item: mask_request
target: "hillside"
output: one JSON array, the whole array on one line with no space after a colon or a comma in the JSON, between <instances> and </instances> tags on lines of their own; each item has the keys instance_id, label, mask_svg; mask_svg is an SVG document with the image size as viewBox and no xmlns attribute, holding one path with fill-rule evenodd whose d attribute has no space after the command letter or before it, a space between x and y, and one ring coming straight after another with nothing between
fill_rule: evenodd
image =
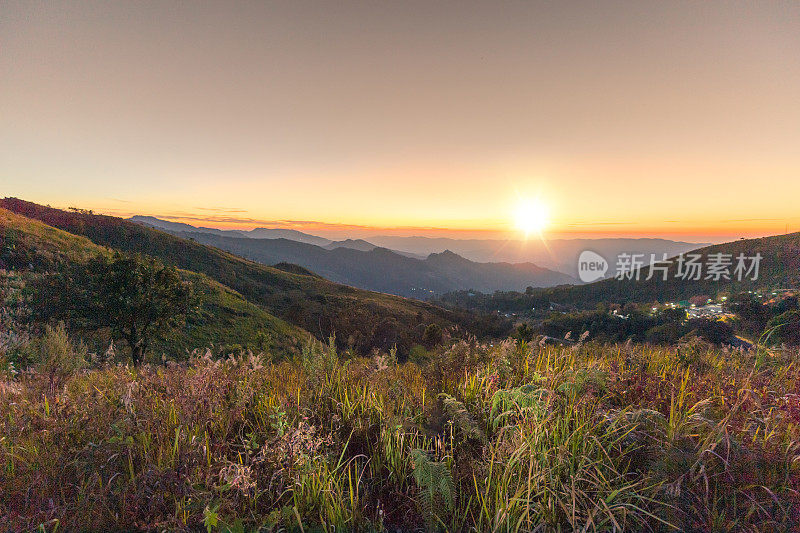
<instances>
[{"instance_id":1,"label":"hillside","mask_svg":"<svg viewBox=\"0 0 800 533\"><path fill-rule=\"evenodd\" d=\"M346 240L332 242L324 246L325 249L332 250L338 248L347 248L364 251L370 251L378 247L362 239L344 239Z\"/></svg>"},{"instance_id":2,"label":"hillside","mask_svg":"<svg viewBox=\"0 0 800 533\"><path fill-rule=\"evenodd\" d=\"M269 349L277 354L296 352L302 345L308 333L270 314L260 307L245 300L240 294L202 274L181 270L182 277L192 282L200 302L197 310L189 315L185 325L154 345L155 352L161 347L168 347L172 354L213 345L222 350L250 347L254 348ZM52 270L62 263L83 262L95 255L111 253L109 249L98 245L88 239L49 226L39 221L21 216L0 208L0 268L15 270L28 278Z\"/></svg>"},{"instance_id":3,"label":"hillside","mask_svg":"<svg viewBox=\"0 0 800 533\"><path fill-rule=\"evenodd\" d=\"M149 216L144 216L136 215L128 220L156 228L176 232L182 231L195 232L200 232L243 237L248 236L247 232L236 230L221 230L216 228L204 227L196 227L189 224L168 221Z\"/></svg>"},{"instance_id":4,"label":"hillside","mask_svg":"<svg viewBox=\"0 0 800 533\"><path fill-rule=\"evenodd\" d=\"M640 273L640 279L607 279L579 286L567 286L535 290L527 294L509 292L490 295L469 296L463 293L446 295L443 302L475 309L492 309L510 312L528 311L533 307L547 306L551 302L582 308L591 308L600 302L628 303L669 302L684 300L697 295L715 295L722 292L731 293L760 289L795 288L800 286L800 232L783 235L752 239L746 239L700 248L690 253L702 255L704 269L700 280L683 279L677 276L678 264L675 257L667 261L667 279L663 280L663 274L656 272L652 279L646 280L650 267L645 267ZM739 280L733 274L729 280L706 279L705 263L710 255L721 254L731 254L734 263L729 270L733 273L739 253L749 258L761 253L758 278L754 280L749 277ZM613 262L609 268L616 268Z\"/></svg>"},{"instance_id":5,"label":"hillside","mask_svg":"<svg viewBox=\"0 0 800 533\"><path fill-rule=\"evenodd\" d=\"M150 216L135 215L127 220L172 232L209 233L226 236L241 237L261 239L275 239L282 238L322 246L328 246L335 243L327 239L295 230L280 228L255 228L249 231L237 230L222 230L214 228L192 226L191 224L173 222Z\"/></svg>"},{"instance_id":6,"label":"hillside","mask_svg":"<svg viewBox=\"0 0 800 533\"><path fill-rule=\"evenodd\" d=\"M467 329L477 334L501 334L507 328L504 324L464 312L448 310L422 302L354 288L315 277L266 266L236 256L224 251L119 218L82 212L68 212L12 198L0 200L0 207L89 239L94 243L130 252L140 252L156 257L168 264L203 274L236 291L250 302L323 340L335 333L339 343L365 353L375 347L388 348L396 344L402 353L421 340L425 327L434 323L443 328Z\"/></svg>"},{"instance_id":7,"label":"hillside","mask_svg":"<svg viewBox=\"0 0 800 533\"><path fill-rule=\"evenodd\" d=\"M636 301L640 302L685 300L692 296L706 294L714 295L720 292L738 292L763 288L785 288L800 286L800 233L794 233L755 239L745 239L698 249L691 253L701 255L704 261L713 254L729 254L734 258L741 254L750 257L761 254L758 279L754 280L747 278L738 281L734 275L730 280L705 279L705 270L701 280L683 279L677 276L678 266L675 257L669 261L667 281L663 281L657 274L650 280L646 280L648 268L643 269L640 280L623 280L609 279L586 285L552 290L553 299L563 303L591 305L599 301Z\"/></svg>"},{"instance_id":8,"label":"hillside","mask_svg":"<svg viewBox=\"0 0 800 533\"><path fill-rule=\"evenodd\" d=\"M342 246L322 247L287 239L257 239L207 233L169 231L174 235L206 244L267 265L285 262L297 264L333 281L365 289L424 299L434 295L461 289L472 289L482 291L509 290L524 290L527 286L543 287L576 282L575 278L528 263L515 264L503 263L476 263L448 251L421 259L406 256L392 250L373 246L364 241L345 241Z\"/></svg>"}]
</instances>

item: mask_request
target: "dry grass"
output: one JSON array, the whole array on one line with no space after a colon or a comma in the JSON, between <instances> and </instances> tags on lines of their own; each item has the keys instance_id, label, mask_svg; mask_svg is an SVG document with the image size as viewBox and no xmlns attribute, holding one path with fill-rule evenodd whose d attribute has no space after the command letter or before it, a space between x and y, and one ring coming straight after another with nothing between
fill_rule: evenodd
<instances>
[{"instance_id":1,"label":"dry grass","mask_svg":"<svg viewBox=\"0 0 800 533\"><path fill-rule=\"evenodd\" d=\"M194 530L225 531L435 529L455 531L797 531L800 523L800 369L797 351L751 354L694 346L667 349L633 345L600 346L591 343L571 348L506 343L492 347L463 342L435 354L424 365L397 364L389 353L375 359L342 359L333 346L311 345L293 360L276 363L249 354L219 362L197 353L188 364L135 368L117 366L71 374L51 389L47 376L32 371L0 382L0 530Z\"/></svg>"}]
</instances>

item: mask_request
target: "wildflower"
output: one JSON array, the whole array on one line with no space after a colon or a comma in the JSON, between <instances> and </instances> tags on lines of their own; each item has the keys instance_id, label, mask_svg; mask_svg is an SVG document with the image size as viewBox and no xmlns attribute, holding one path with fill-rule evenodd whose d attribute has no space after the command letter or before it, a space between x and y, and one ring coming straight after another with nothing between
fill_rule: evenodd
<instances>
[{"instance_id":1,"label":"wildflower","mask_svg":"<svg viewBox=\"0 0 800 533\"><path fill-rule=\"evenodd\" d=\"M22 393L22 387L18 384L8 381L0 381L0 397L7 395L16 395Z\"/></svg>"},{"instance_id":2,"label":"wildflower","mask_svg":"<svg viewBox=\"0 0 800 533\"><path fill-rule=\"evenodd\" d=\"M376 355L374 360L376 364L376 372L380 372L388 369L388 357L381 355Z\"/></svg>"},{"instance_id":3,"label":"wildflower","mask_svg":"<svg viewBox=\"0 0 800 533\"><path fill-rule=\"evenodd\" d=\"M248 350L248 363L250 367L251 371L257 371L261 370L265 367L262 362L262 354L253 354L252 351Z\"/></svg>"},{"instance_id":4,"label":"wildflower","mask_svg":"<svg viewBox=\"0 0 800 533\"><path fill-rule=\"evenodd\" d=\"M104 362L113 361L116 357L116 349L114 345L113 340L111 340L109 345L107 349L103 355Z\"/></svg>"},{"instance_id":5,"label":"wildflower","mask_svg":"<svg viewBox=\"0 0 800 533\"><path fill-rule=\"evenodd\" d=\"M247 495L256 488L256 483L253 479L253 473L250 466L230 462L220 470L219 475L220 479L231 488L238 490L242 494Z\"/></svg>"},{"instance_id":6,"label":"wildflower","mask_svg":"<svg viewBox=\"0 0 800 533\"><path fill-rule=\"evenodd\" d=\"M121 398L121 402L126 411L131 415L135 414L133 407L133 396L134 392L138 387L138 383L134 381L129 383L125 392Z\"/></svg>"}]
</instances>

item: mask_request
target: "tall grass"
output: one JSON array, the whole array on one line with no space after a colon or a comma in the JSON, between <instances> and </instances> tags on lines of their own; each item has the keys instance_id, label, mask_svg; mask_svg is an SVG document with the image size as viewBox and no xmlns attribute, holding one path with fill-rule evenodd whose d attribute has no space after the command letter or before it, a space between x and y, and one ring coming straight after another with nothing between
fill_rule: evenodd
<instances>
[{"instance_id":1,"label":"tall grass","mask_svg":"<svg viewBox=\"0 0 800 533\"><path fill-rule=\"evenodd\" d=\"M800 531L800 369L797 351L733 352L696 344L671 348L584 343L567 348L507 341L495 346L463 341L430 354L424 362L398 364L392 353L364 359L338 354L332 340L328 345L310 344L292 360L272 362L271 358L245 354L218 360L197 351L186 364L77 370L54 381L50 371L22 371L0 383L0 530L91 531L121 530L302 531L442 530L455 531Z\"/></svg>"}]
</instances>

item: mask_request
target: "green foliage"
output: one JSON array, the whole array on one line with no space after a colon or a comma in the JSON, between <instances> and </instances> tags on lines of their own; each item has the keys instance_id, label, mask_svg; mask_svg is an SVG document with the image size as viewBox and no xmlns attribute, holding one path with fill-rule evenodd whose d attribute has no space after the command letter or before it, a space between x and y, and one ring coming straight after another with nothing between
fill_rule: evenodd
<instances>
[{"instance_id":1,"label":"green foliage","mask_svg":"<svg viewBox=\"0 0 800 533\"><path fill-rule=\"evenodd\" d=\"M442 403L443 408L454 428L464 440L468 441L472 440L477 441L482 441L485 437L483 432L474 418L463 404L451 396L445 393L440 393L439 398Z\"/></svg>"},{"instance_id":2,"label":"green foliage","mask_svg":"<svg viewBox=\"0 0 800 533\"><path fill-rule=\"evenodd\" d=\"M498 390L492 397L489 414L493 430L523 418L531 417L535 419L540 419L547 413L546 401L549 394L548 390L539 386L544 379L543 377L536 375L533 382L516 388Z\"/></svg>"},{"instance_id":3,"label":"green foliage","mask_svg":"<svg viewBox=\"0 0 800 533\"><path fill-rule=\"evenodd\" d=\"M576 370L565 371L561 378L561 382L557 389L560 392L568 396L575 396L582 395L590 389L601 395L606 392L606 386L608 377L608 373L596 368L588 368L584 367Z\"/></svg>"},{"instance_id":4,"label":"green foliage","mask_svg":"<svg viewBox=\"0 0 800 533\"><path fill-rule=\"evenodd\" d=\"M71 342L65 329L63 322L59 322L55 327L46 324L43 336L35 342L36 352L36 364L42 373L49 376L51 390L57 380L61 379L86 366L87 362L87 347L80 341L76 346Z\"/></svg>"},{"instance_id":5,"label":"green foliage","mask_svg":"<svg viewBox=\"0 0 800 533\"><path fill-rule=\"evenodd\" d=\"M310 378L317 382L321 382L328 376L332 375L339 367L339 358L335 341L335 337L331 336L327 345L322 345L312 339L308 339L301 352L300 359L302 367Z\"/></svg>"},{"instance_id":6,"label":"green foliage","mask_svg":"<svg viewBox=\"0 0 800 533\"><path fill-rule=\"evenodd\" d=\"M455 500L455 489L452 476L446 462L432 461L427 450L415 449L410 452L414 469L413 473L415 481L420 490L418 497L419 505L429 531L434 529L442 522L442 518L453 511Z\"/></svg>"},{"instance_id":7,"label":"green foliage","mask_svg":"<svg viewBox=\"0 0 800 533\"><path fill-rule=\"evenodd\" d=\"M442 343L443 337L443 332L440 326L434 323L435 324L429 324L425 329L421 340L423 345L429 348L431 348Z\"/></svg>"},{"instance_id":8,"label":"green foliage","mask_svg":"<svg viewBox=\"0 0 800 533\"><path fill-rule=\"evenodd\" d=\"M110 328L113 336L127 340L134 365L141 363L154 337L181 325L194 302L191 284L183 281L175 267L165 266L158 261L144 256L116 253L110 257L97 255L85 264L68 264L39 287L37 297L40 303L40 314L44 317L55 315L69 319L72 323L84 330Z\"/></svg>"},{"instance_id":9,"label":"green foliage","mask_svg":"<svg viewBox=\"0 0 800 533\"><path fill-rule=\"evenodd\" d=\"M784 343L788 345L800 345L800 310L790 310L772 318L765 327L769 330L775 329L775 341L778 343Z\"/></svg>"},{"instance_id":10,"label":"green foliage","mask_svg":"<svg viewBox=\"0 0 800 533\"><path fill-rule=\"evenodd\" d=\"M624 342L629 339L637 341L648 341L664 343L675 342L692 329L684 323L686 312L678 309L666 309L657 313L642 310L633 306L622 313L614 314L604 309L589 311L565 313L554 313L544 320L538 329L540 333L557 338L562 338L568 333L576 337L584 332L588 332L590 339L608 342Z\"/></svg>"},{"instance_id":11,"label":"green foliage","mask_svg":"<svg viewBox=\"0 0 800 533\"><path fill-rule=\"evenodd\" d=\"M704 318L696 318L688 321L687 326L690 331L696 334L705 341L716 344L721 344L730 341L733 337L733 328L728 324L719 320Z\"/></svg>"},{"instance_id":12,"label":"green foliage","mask_svg":"<svg viewBox=\"0 0 800 533\"><path fill-rule=\"evenodd\" d=\"M742 292L731 296L724 304L725 311L736 315L741 321L743 329L750 334L758 335L765 329L770 317L769 309L753 292Z\"/></svg>"},{"instance_id":13,"label":"green foliage","mask_svg":"<svg viewBox=\"0 0 800 533\"><path fill-rule=\"evenodd\" d=\"M414 345L409 352L408 361L413 362L417 364L423 364L428 357L428 351L421 345Z\"/></svg>"},{"instance_id":14,"label":"green foliage","mask_svg":"<svg viewBox=\"0 0 800 533\"><path fill-rule=\"evenodd\" d=\"M268 313L262 308L247 301L238 293L202 275L182 271L182 278L191 283L198 304L186 316L184 323L155 337L152 342L152 352L156 354L165 353L184 359L182 355L199 348L214 346L213 352L219 356L248 351L267 354L271 357L280 358L297 354L310 335L303 331Z\"/></svg>"}]
</instances>

